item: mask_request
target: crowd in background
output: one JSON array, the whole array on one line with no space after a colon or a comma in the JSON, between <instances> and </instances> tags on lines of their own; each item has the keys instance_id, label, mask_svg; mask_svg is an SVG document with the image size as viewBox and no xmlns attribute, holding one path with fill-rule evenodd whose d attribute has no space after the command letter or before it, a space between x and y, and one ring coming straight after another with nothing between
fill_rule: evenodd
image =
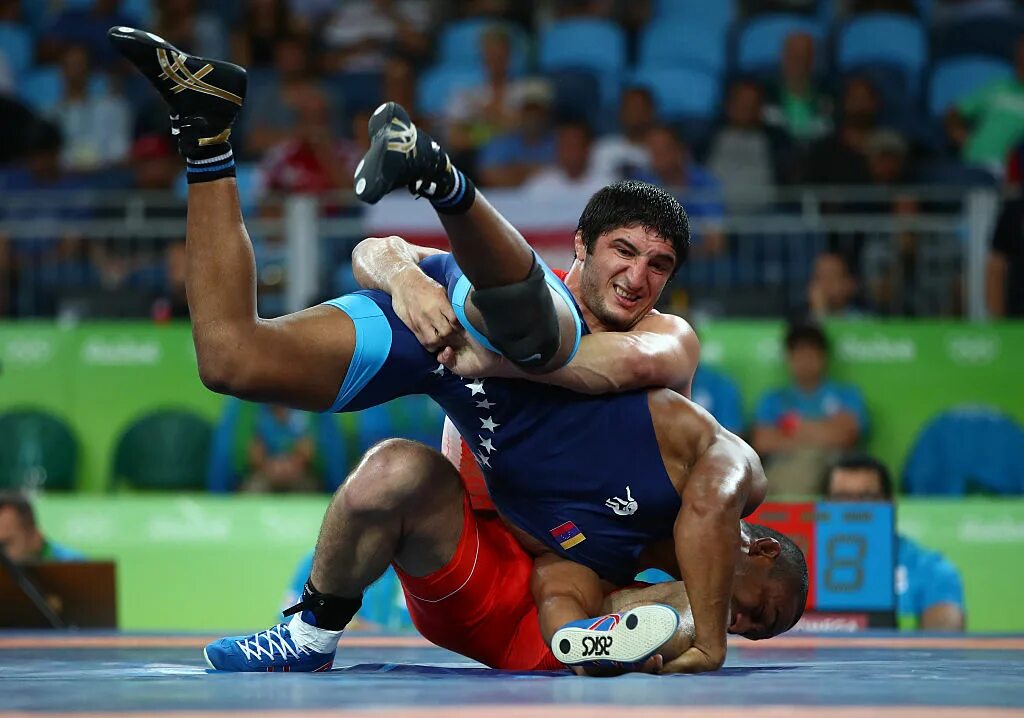
<instances>
[{"instance_id":1,"label":"crowd in background","mask_svg":"<svg viewBox=\"0 0 1024 718\"><path fill-rule=\"evenodd\" d=\"M162 101L111 49L104 33L113 25L145 26L188 52L236 60L250 69L247 107L232 137L246 209L254 216L280 217L280 207L260 199L270 193L345 191L351 188L352 172L365 146L367 114L384 98L397 100L448 147L456 163L481 186L548 195L564 189L590 190L630 176L676 189L696 223L694 261L721 256L728 246L723 220L728 216L780 207L780 192L788 185L833 184L883 188L884 200L830 207L835 211L915 216L926 209L919 197L899 188L921 183L1020 181L1018 144L1024 137L1024 46L1013 37L992 40L985 52L1003 71L938 112L928 106L923 77L901 77L898 67L876 64L842 68L828 37L845 22L872 13L900 14L931 32L933 61L956 51L976 55L977 48L956 48L948 29L978 16L1023 29L1018 4L996 0L796 0L736 3L731 19L728 3L699 0L553 0L528 4L499 0L258 0L203 3L198 0L67 0L61 4L1 0L0 5L0 131L7 140L0 151L0 185L5 191L129 189L183 193L184 186ZM187 311L176 270L177 241L85 240L71 230L53 238L0 236L0 316L51 315L58 311L59 287L80 286L84 291L119 289L156 316L183 316ZM544 69L543 33L573 21L591 22L622 40L622 67L594 71ZM1021 313L1021 233L1012 202L991 256L989 305L996 313ZM911 315L937 313L895 295L894 283L914 285L918 239L907 233L897 239L902 276L873 276L857 283L861 310ZM768 62L752 65L740 57L737 38L759 18L776 17L809 24L786 33ZM705 21L728 57L717 58L683 31L672 47L695 43L690 58L666 57L654 31L688 7L692 16L678 18L682 30ZM86 203L58 201L4 206L2 220L73 220L98 214ZM278 237L255 237L263 282L271 293L285 261ZM862 241L835 247L853 274L861 275ZM352 237L327 252L330 262L344 263ZM182 216L178 206L157 211L160 219ZM279 314L280 301L271 296L264 311ZM359 210L339 202L331 212L343 214ZM958 314L960 300L950 300L944 313ZM614 56L612 46L594 51Z\"/></svg>"}]
</instances>

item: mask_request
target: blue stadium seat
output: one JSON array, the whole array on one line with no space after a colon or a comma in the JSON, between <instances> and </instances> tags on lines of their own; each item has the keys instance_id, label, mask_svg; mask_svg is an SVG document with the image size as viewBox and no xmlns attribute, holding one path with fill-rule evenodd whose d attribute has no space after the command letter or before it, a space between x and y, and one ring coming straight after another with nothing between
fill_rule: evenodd
<instances>
[{"instance_id":1,"label":"blue stadium seat","mask_svg":"<svg viewBox=\"0 0 1024 718\"><path fill-rule=\"evenodd\" d=\"M417 89L417 104L421 112L428 115L440 115L444 114L453 96L459 91L481 84L484 80L483 74L479 68L469 68L446 66L442 65L433 67L424 73L419 81Z\"/></svg>"},{"instance_id":2,"label":"blue stadium seat","mask_svg":"<svg viewBox=\"0 0 1024 718\"><path fill-rule=\"evenodd\" d=\"M785 41L788 36L796 32L804 32L814 36L820 57L820 49L823 44L823 31L816 21L801 15L779 13L756 16L746 23L740 31L737 44L737 65L739 70L746 72L761 72L774 69L778 66Z\"/></svg>"},{"instance_id":3,"label":"blue stadium seat","mask_svg":"<svg viewBox=\"0 0 1024 718\"><path fill-rule=\"evenodd\" d=\"M726 45L724 33L709 31L705 28L691 25L655 21L646 28L640 37L639 56L639 66L643 68L690 67L703 69L720 76L724 72L726 64Z\"/></svg>"},{"instance_id":4,"label":"blue stadium seat","mask_svg":"<svg viewBox=\"0 0 1024 718\"><path fill-rule=\"evenodd\" d=\"M539 43L539 61L541 70L550 71L564 69L585 69L600 73L620 73L626 65L626 40L623 31L612 22L593 19L574 19L554 23L541 32Z\"/></svg>"},{"instance_id":5,"label":"blue stadium seat","mask_svg":"<svg viewBox=\"0 0 1024 718\"><path fill-rule=\"evenodd\" d=\"M39 112L45 113L53 109L58 103L63 93L63 80L59 69L54 66L39 66L25 73L19 82L19 96L34 109Z\"/></svg>"},{"instance_id":6,"label":"blue stadium seat","mask_svg":"<svg viewBox=\"0 0 1024 718\"><path fill-rule=\"evenodd\" d=\"M637 70L631 77L631 83L649 88L654 96L661 116L670 120L689 118L709 119L714 117L718 110L720 95L720 84L718 78L708 72L699 69L681 68L668 69L660 68L648 68Z\"/></svg>"},{"instance_id":7,"label":"blue stadium seat","mask_svg":"<svg viewBox=\"0 0 1024 718\"><path fill-rule=\"evenodd\" d=\"M470 67L479 67L482 61L480 43L481 37L488 28L497 26L505 30L510 36L511 59L510 64L512 75L519 76L527 70L528 40L521 30L506 23L482 19L467 19L446 24L441 31L439 39L439 63L443 65Z\"/></svg>"},{"instance_id":8,"label":"blue stadium seat","mask_svg":"<svg viewBox=\"0 0 1024 718\"><path fill-rule=\"evenodd\" d=\"M554 90L554 116L560 120L584 120L596 128L602 118L601 109L601 88L599 80L594 73L588 71L567 69L544 73Z\"/></svg>"},{"instance_id":9,"label":"blue stadium seat","mask_svg":"<svg viewBox=\"0 0 1024 718\"><path fill-rule=\"evenodd\" d=\"M735 0L654 0L653 15L655 22L672 22L678 25L688 25L705 29L709 31L716 31L724 35L728 27L735 17Z\"/></svg>"},{"instance_id":10,"label":"blue stadium seat","mask_svg":"<svg viewBox=\"0 0 1024 718\"><path fill-rule=\"evenodd\" d=\"M908 16L891 13L877 12L855 16L839 30L837 44L837 67L843 71L850 70L862 65L874 63L889 63L903 67L916 90L923 69L928 61L928 44L925 30L919 21Z\"/></svg>"},{"instance_id":11,"label":"blue stadium seat","mask_svg":"<svg viewBox=\"0 0 1024 718\"><path fill-rule=\"evenodd\" d=\"M8 65L16 78L26 71L31 66L33 59L33 43L30 33L18 24L3 22L0 26L0 54L5 56Z\"/></svg>"},{"instance_id":12,"label":"blue stadium seat","mask_svg":"<svg viewBox=\"0 0 1024 718\"><path fill-rule=\"evenodd\" d=\"M908 494L927 495L962 495L972 493L1024 495L1024 430L1010 417L995 409L987 407L960 407L939 415L927 424L916 441L904 470L903 491Z\"/></svg>"},{"instance_id":13,"label":"blue stadium seat","mask_svg":"<svg viewBox=\"0 0 1024 718\"><path fill-rule=\"evenodd\" d=\"M929 113L936 118L942 116L951 105L992 81L1008 77L1013 74L1013 68L1009 63L989 57L979 56L964 56L941 61L933 68L929 84Z\"/></svg>"},{"instance_id":14,"label":"blue stadium seat","mask_svg":"<svg viewBox=\"0 0 1024 718\"><path fill-rule=\"evenodd\" d=\"M1012 16L985 16L958 18L952 22L945 23L936 29L933 55L935 59L949 58L964 55L982 55L1012 61L1017 40L1024 32L1024 17L1017 15Z\"/></svg>"}]
</instances>

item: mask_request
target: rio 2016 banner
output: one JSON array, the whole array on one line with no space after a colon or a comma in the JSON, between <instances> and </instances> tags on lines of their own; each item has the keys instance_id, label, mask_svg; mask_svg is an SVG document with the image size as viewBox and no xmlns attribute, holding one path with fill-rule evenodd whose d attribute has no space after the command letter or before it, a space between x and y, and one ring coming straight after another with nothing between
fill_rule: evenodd
<instances>
[{"instance_id":1,"label":"rio 2016 banner","mask_svg":"<svg viewBox=\"0 0 1024 718\"><path fill-rule=\"evenodd\" d=\"M0 323L0 413L15 406L31 406L51 411L65 420L79 439L81 455L77 484L84 491L101 492L107 490L114 445L128 424L142 414L157 408L185 408L215 421L225 400L207 390L199 383L189 328L183 324L92 323L67 328L50 323ZM983 404L1005 412L1024 424L1024 392L1020 391L1019 361L1024 352L1024 324L972 325L956 322L863 321L834 322L827 326L833 349L832 378L857 385L866 399L871 424L866 447L887 462L897 477L914 440L925 423L940 412L967 404ZM748 427L759 395L786 380L781 323L736 321L709 323L698 327L702 343L702 364L715 366L736 381L742 394Z\"/></svg>"}]
</instances>

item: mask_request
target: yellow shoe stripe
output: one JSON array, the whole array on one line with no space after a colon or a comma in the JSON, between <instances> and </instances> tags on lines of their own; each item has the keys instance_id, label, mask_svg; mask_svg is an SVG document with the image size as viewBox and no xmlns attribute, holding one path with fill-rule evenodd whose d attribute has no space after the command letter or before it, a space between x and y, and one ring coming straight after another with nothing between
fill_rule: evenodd
<instances>
[{"instance_id":1,"label":"yellow shoe stripe","mask_svg":"<svg viewBox=\"0 0 1024 718\"><path fill-rule=\"evenodd\" d=\"M212 95L241 106L242 97L202 81L202 79L214 69L209 63L194 74L185 66L185 57L180 54L175 56L173 62L169 61L167 51L163 48L156 49L159 64L163 71L160 77L171 81L174 85L173 92L178 93L188 89L205 94Z\"/></svg>"}]
</instances>

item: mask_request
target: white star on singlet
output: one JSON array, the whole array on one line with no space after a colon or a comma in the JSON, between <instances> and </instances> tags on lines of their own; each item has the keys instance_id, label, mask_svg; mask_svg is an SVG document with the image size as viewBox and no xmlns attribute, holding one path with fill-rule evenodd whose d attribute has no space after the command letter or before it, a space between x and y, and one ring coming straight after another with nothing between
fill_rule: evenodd
<instances>
[{"instance_id":1,"label":"white star on singlet","mask_svg":"<svg viewBox=\"0 0 1024 718\"><path fill-rule=\"evenodd\" d=\"M482 425L482 429L487 429L493 433L500 424L494 422L492 417L488 417L485 419L481 419Z\"/></svg>"},{"instance_id":2,"label":"white star on singlet","mask_svg":"<svg viewBox=\"0 0 1024 718\"><path fill-rule=\"evenodd\" d=\"M495 449L492 443L492 439L490 438L485 439L481 436L478 435L478 440L479 438L482 447L487 450L488 454L493 453Z\"/></svg>"},{"instance_id":3,"label":"white star on singlet","mask_svg":"<svg viewBox=\"0 0 1024 718\"><path fill-rule=\"evenodd\" d=\"M476 379L471 383L464 385L471 390L471 396L475 396L477 394L487 394L483 388L484 379Z\"/></svg>"},{"instance_id":4,"label":"white star on singlet","mask_svg":"<svg viewBox=\"0 0 1024 718\"><path fill-rule=\"evenodd\" d=\"M489 460L487 456L481 452L481 453L475 455L479 463L483 466L490 468Z\"/></svg>"},{"instance_id":5,"label":"white star on singlet","mask_svg":"<svg viewBox=\"0 0 1024 718\"><path fill-rule=\"evenodd\" d=\"M476 407L490 410L489 409L496 405L494 402L490 402L489 400L485 399L486 400L476 402Z\"/></svg>"}]
</instances>

